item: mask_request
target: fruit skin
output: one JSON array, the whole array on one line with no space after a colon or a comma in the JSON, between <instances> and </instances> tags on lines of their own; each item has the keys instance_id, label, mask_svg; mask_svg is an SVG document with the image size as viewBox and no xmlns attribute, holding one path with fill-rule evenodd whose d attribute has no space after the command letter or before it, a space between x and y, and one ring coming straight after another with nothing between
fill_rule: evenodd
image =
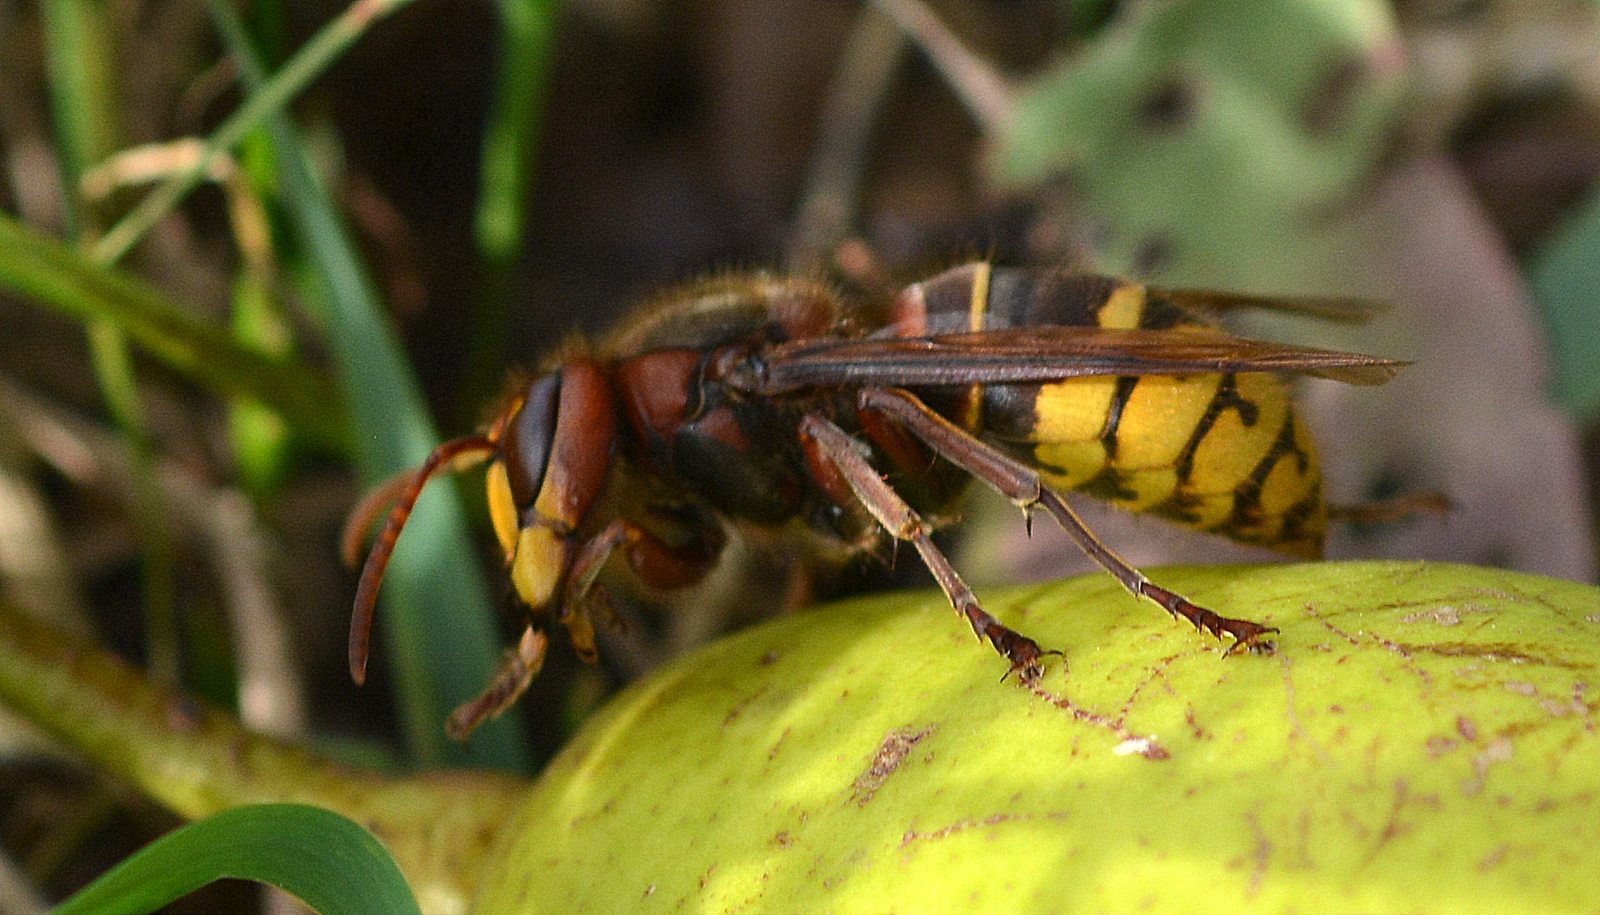
<instances>
[{"instance_id":1,"label":"fruit skin","mask_svg":"<svg viewBox=\"0 0 1600 915\"><path fill-rule=\"evenodd\" d=\"M1151 577L1207 605L1281 627L1277 655L1222 658L1215 644L1127 596L1105 575L983 594L992 613L1064 653L1068 671L1052 663L1037 694L1009 680L935 594L878 596L784 618L706 648L634 686L585 727L513 814L474 910L482 915L547 912L1428 912L1594 912L1600 905L1600 739L1595 728L1600 652L1600 589L1551 579L1457 565L1390 562L1164 570Z\"/></svg>"}]
</instances>

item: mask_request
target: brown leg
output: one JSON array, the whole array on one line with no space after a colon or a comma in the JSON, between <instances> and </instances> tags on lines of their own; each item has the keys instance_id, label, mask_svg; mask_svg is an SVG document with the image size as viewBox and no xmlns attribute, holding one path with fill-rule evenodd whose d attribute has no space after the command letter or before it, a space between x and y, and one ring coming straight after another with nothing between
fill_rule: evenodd
<instances>
[{"instance_id":1,"label":"brown leg","mask_svg":"<svg viewBox=\"0 0 1600 915\"><path fill-rule=\"evenodd\" d=\"M815 465L820 462L837 474L819 474L819 481L841 505L853 497L861 503L887 532L897 539L912 543L955 609L966 618L980 638L986 638L1010 662L1010 668L1024 683L1035 683L1042 673L1042 651L1036 642L1007 627L981 608L973 593L940 550L932 543L926 524L873 469L862 452L863 445L826 418L813 412L803 416L799 427L802 443ZM841 481L846 488L838 492Z\"/></svg>"},{"instance_id":2,"label":"brown leg","mask_svg":"<svg viewBox=\"0 0 1600 915\"><path fill-rule=\"evenodd\" d=\"M690 586L700 581L713 565L723 546L721 538L709 538L686 547L675 547L639 525L623 519L614 519L582 545L575 555L568 574L558 618L567 628L575 648L582 659L590 663L596 660L593 625L589 609L596 605L607 612L608 622L620 626L622 621L611 605L597 579L605 563L618 548L622 549L634 574L648 587L669 590Z\"/></svg>"},{"instance_id":3,"label":"brown leg","mask_svg":"<svg viewBox=\"0 0 1600 915\"><path fill-rule=\"evenodd\" d=\"M668 591L681 589L700 583L717 564L727 544L727 535L716 519L697 509L650 509L648 516L654 522L649 529L637 522L630 522L625 552L629 568L640 581L652 589Z\"/></svg>"},{"instance_id":4,"label":"brown leg","mask_svg":"<svg viewBox=\"0 0 1600 915\"><path fill-rule=\"evenodd\" d=\"M447 734L457 740L465 740L477 726L487 719L496 717L513 704L525 691L542 666L548 644L547 637L530 625L524 631L516 648L506 653L490 682L478 696L454 710L446 723Z\"/></svg>"},{"instance_id":5,"label":"brown leg","mask_svg":"<svg viewBox=\"0 0 1600 915\"><path fill-rule=\"evenodd\" d=\"M913 395L902 390L869 388L859 392L859 408L876 411L897 421L948 460L990 485L1029 514L1039 505L1050 513L1080 548L1135 595L1147 597L1172 614L1219 638L1224 632L1235 639L1226 654L1242 648L1252 651L1271 652L1273 643L1263 637L1278 630L1252 622L1227 618L1158 586L1100 542L1055 490L1044 484L1035 470L1005 455L934 412Z\"/></svg>"},{"instance_id":6,"label":"brown leg","mask_svg":"<svg viewBox=\"0 0 1600 915\"><path fill-rule=\"evenodd\" d=\"M609 611L610 605L597 579L602 566L618 548L630 549L637 544L646 544L658 553L671 549L646 531L629 522L618 519L613 521L579 547L571 564L557 617L567 630L576 652L585 662L594 663L597 658L591 609L597 604ZM548 637L530 624L524 631L517 647L506 654L489 683L479 695L455 710L447 721L447 731L455 739L465 739L483 721L499 715L523 694L542 666L548 645ZM620 619L611 611L610 620L620 623Z\"/></svg>"},{"instance_id":7,"label":"brown leg","mask_svg":"<svg viewBox=\"0 0 1600 915\"><path fill-rule=\"evenodd\" d=\"M598 660L592 619L588 611L589 602L598 598L614 618L615 614L596 581L599 572L613 552L627 541L630 525L619 519L611 522L597 534L582 544L572 561L556 617L567 629L575 651L584 662L592 664Z\"/></svg>"}]
</instances>

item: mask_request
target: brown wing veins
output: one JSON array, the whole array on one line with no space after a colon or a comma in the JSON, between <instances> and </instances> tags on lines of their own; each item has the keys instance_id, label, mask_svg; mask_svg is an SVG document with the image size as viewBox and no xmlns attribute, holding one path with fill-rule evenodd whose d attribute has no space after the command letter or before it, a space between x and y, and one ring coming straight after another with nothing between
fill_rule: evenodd
<instances>
[{"instance_id":1,"label":"brown wing veins","mask_svg":"<svg viewBox=\"0 0 1600 915\"><path fill-rule=\"evenodd\" d=\"M1046 382L1081 377L1267 372L1295 373L1364 385L1382 384L1408 363L1374 356L1253 340L1214 332L1187 330L1133 330L1067 326L1026 327L915 337L816 338L795 340L768 347L728 374L728 382L756 394L779 394L814 386L917 386Z\"/></svg>"}]
</instances>

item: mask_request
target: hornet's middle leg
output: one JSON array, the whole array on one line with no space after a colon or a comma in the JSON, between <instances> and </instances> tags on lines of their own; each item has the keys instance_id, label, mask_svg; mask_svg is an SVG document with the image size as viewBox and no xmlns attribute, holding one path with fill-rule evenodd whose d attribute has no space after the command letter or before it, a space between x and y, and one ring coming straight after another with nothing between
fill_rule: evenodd
<instances>
[{"instance_id":1,"label":"hornet's middle leg","mask_svg":"<svg viewBox=\"0 0 1600 915\"><path fill-rule=\"evenodd\" d=\"M1008 673L1015 672L1024 683L1035 683L1042 673L1042 651L1036 642L1005 626L981 607L974 594L931 539L928 525L882 478L868 462L862 444L821 414L806 413L798 429L815 477L827 492L841 505L853 498L861 503L889 534L914 546L955 609L967 619L978 636L986 639L1010 662Z\"/></svg>"}]
</instances>

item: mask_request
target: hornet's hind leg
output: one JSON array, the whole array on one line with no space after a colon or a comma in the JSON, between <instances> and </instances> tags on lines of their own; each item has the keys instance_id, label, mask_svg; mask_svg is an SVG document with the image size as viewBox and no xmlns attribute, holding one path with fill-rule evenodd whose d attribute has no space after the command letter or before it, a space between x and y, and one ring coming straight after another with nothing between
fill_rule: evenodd
<instances>
[{"instance_id":1,"label":"hornet's hind leg","mask_svg":"<svg viewBox=\"0 0 1600 915\"><path fill-rule=\"evenodd\" d=\"M1274 645L1266 636L1278 630L1250 621L1227 618L1155 584L1098 540L1055 490L1043 483L1037 471L1005 455L947 420L908 392L896 389L868 388L859 392L857 408L886 416L901 425L944 457L1000 492L1028 514L1039 505L1049 512L1081 549L1135 595L1149 598L1175 617L1181 617L1200 629L1220 638L1225 633L1234 639L1226 654L1242 649L1254 652L1272 652Z\"/></svg>"}]
</instances>

